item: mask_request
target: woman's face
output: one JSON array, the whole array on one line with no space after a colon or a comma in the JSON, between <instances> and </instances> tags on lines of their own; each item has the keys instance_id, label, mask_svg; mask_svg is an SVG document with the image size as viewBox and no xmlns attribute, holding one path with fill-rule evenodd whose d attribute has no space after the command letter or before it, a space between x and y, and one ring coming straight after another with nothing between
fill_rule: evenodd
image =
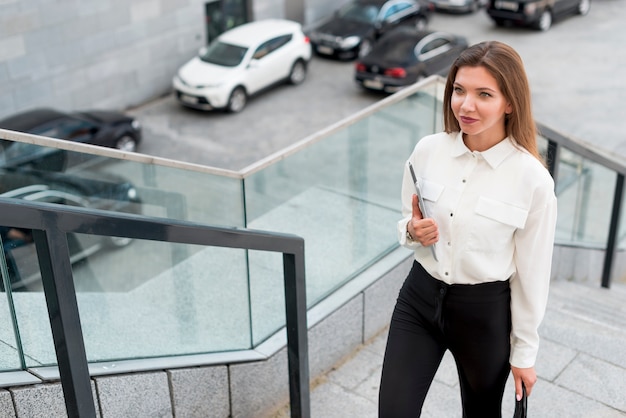
<instances>
[{"instance_id":1,"label":"woman's face","mask_svg":"<svg viewBox=\"0 0 626 418\"><path fill-rule=\"evenodd\" d=\"M500 90L494 77L482 66L473 67L469 66L463 66L458 69L454 83L451 100L451 108L462 130L466 135L479 137L485 140L500 141L506 136L505 125L505 114L511 113L512 107Z\"/></svg>"}]
</instances>

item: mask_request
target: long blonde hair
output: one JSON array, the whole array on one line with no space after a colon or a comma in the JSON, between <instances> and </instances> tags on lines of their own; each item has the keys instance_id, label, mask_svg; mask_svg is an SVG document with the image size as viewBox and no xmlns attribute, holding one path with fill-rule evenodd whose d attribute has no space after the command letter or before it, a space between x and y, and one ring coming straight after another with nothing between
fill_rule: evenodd
<instances>
[{"instance_id":1,"label":"long blonde hair","mask_svg":"<svg viewBox=\"0 0 626 418\"><path fill-rule=\"evenodd\" d=\"M460 131L460 127L451 107L451 98L456 75L460 67L468 66L485 68L495 79L499 88L512 107L512 112L505 119L505 127L507 136L519 146L525 149L539 160L545 164L543 157L539 153L537 147L537 128L532 113L530 88L521 57L513 48L506 44L496 41L486 41L471 46L460 54L453 64L449 72L446 83L443 106L444 130L448 133Z\"/></svg>"}]
</instances>

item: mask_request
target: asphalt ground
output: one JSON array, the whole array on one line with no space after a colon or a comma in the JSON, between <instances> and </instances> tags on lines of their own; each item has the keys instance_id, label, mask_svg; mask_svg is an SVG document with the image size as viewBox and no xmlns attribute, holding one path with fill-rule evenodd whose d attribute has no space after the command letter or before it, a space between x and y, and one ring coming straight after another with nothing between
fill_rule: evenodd
<instances>
[{"instance_id":1,"label":"asphalt ground","mask_svg":"<svg viewBox=\"0 0 626 418\"><path fill-rule=\"evenodd\" d=\"M429 25L431 29L463 34L472 43L488 40L499 40L515 47L524 60L533 95L533 106L536 120L564 134L574 137L626 163L626 108L623 104L626 96L626 79L623 75L626 67L626 0L594 0L588 16L571 16L555 23L548 32L540 32L525 28L499 28L492 23L484 10L471 14L434 13ZM138 117L144 127L144 141L139 151L144 154L234 170L239 170L313 134L373 104L385 96L364 91L353 81L354 61L343 62L315 56L311 61L306 82L298 86L281 85L252 99L241 114L197 111L180 106L171 93L127 112Z\"/></svg>"}]
</instances>

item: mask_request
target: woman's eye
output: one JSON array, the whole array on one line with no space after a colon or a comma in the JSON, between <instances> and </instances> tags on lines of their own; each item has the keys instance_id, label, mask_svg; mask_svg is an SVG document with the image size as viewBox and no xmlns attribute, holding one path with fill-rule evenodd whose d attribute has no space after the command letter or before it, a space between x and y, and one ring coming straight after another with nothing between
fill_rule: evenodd
<instances>
[{"instance_id":1,"label":"woman's eye","mask_svg":"<svg viewBox=\"0 0 626 418\"><path fill-rule=\"evenodd\" d=\"M485 97L491 97L491 94L486 92L482 92L481 91L480 96Z\"/></svg>"},{"instance_id":2,"label":"woman's eye","mask_svg":"<svg viewBox=\"0 0 626 418\"><path fill-rule=\"evenodd\" d=\"M462 89L459 87L455 87L453 90L454 92L458 94L462 93Z\"/></svg>"}]
</instances>

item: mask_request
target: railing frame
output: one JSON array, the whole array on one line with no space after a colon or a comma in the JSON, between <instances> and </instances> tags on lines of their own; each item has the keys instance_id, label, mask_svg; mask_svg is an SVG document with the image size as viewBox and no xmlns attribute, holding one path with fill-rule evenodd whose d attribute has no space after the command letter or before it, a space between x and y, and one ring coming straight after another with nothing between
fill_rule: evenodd
<instances>
[{"instance_id":1,"label":"railing frame","mask_svg":"<svg viewBox=\"0 0 626 418\"><path fill-rule=\"evenodd\" d=\"M618 234L621 218L623 194L624 190L624 177L626 174L626 166L611 158L604 156L597 152L576 142L571 139L544 125L538 124L539 132L548 140L547 157L547 162L548 168L556 184L558 176L558 165L561 147L568 149L581 156L604 166L616 172L617 179L614 191L612 208L601 279L601 287L610 288L615 255L618 247Z\"/></svg>"},{"instance_id":2,"label":"railing frame","mask_svg":"<svg viewBox=\"0 0 626 418\"><path fill-rule=\"evenodd\" d=\"M261 231L221 228L189 222L42 203L28 202L16 199L0 198L0 209L3 224L32 230L38 256L67 413L69 417L91 418L96 416L76 294L74 286L67 239L67 233L81 233L159 241L283 253L283 258L290 406L292 418L310 418L310 400L306 295L304 253L304 239L294 235ZM6 277L5 284L7 292L10 286Z\"/></svg>"}]
</instances>

